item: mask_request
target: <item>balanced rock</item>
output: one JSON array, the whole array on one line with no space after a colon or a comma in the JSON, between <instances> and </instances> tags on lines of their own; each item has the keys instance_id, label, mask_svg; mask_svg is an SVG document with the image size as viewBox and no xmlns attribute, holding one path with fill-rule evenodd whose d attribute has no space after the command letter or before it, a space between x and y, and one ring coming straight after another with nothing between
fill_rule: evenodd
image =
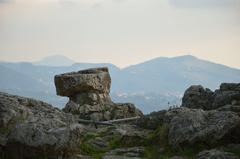
<instances>
[{"instance_id":1,"label":"balanced rock","mask_svg":"<svg viewBox=\"0 0 240 159\"><path fill-rule=\"evenodd\" d=\"M97 68L89 69L81 71L62 74L55 76L55 80L56 90L58 95L65 96L69 97L69 101L63 110L70 113L74 114L78 114L80 118L86 119L101 120L108 120L122 118L139 116L143 113L132 104L127 103L125 104L117 104L112 101L109 94L110 92L111 80L108 68L104 67L102 68Z\"/></svg>"},{"instance_id":2,"label":"balanced rock","mask_svg":"<svg viewBox=\"0 0 240 159\"><path fill-rule=\"evenodd\" d=\"M109 95L110 91L111 79L108 70L108 68L97 68L95 69L90 69L76 72L72 72L58 75L55 76L55 83L56 87L57 95L63 96L67 96L68 97L73 101L80 104L93 104L96 102L104 102L110 99Z\"/></svg>"}]
</instances>

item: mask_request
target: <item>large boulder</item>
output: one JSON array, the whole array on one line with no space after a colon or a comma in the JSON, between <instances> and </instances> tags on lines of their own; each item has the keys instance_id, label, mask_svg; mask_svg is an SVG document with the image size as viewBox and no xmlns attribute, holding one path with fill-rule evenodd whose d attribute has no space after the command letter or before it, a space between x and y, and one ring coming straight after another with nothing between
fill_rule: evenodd
<instances>
[{"instance_id":1,"label":"large boulder","mask_svg":"<svg viewBox=\"0 0 240 159\"><path fill-rule=\"evenodd\" d=\"M143 116L134 123L139 127L146 129L154 130L156 129L163 124L166 120L165 115L167 111L165 110L160 110L162 111L154 112L153 112L149 114Z\"/></svg>"},{"instance_id":2,"label":"large boulder","mask_svg":"<svg viewBox=\"0 0 240 159\"><path fill-rule=\"evenodd\" d=\"M136 108L133 104L127 103L113 103L109 95L110 91L111 80L108 69L109 68L99 68L89 69L81 71L62 74L55 76L55 80L56 90L58 95L70 97L68 102L63 110L68 113L79 115L80 118L85 119L90 119L99 121L102 120L107 120L123 118L141 116L142 112Z\"/></svg>"},{"instance_id":3,"label":"large boulder","mask_svg":"<svg viewBox=\"0 0 240 159\"><path fill-rule=\"evenodd\" d=\"M182 99L182 106L185 107L197 109L210 110L217 109L221 109L221 107L226 107L222 110L230 110L233 106L235 108L231 110L238 110L236 107L239 107L240 110L240 83L223 83L220 85L220 89L218 89L213 92L210 89L206 88L206 89L199 85L195 85L190 87L186 90Z\"/></svg>"},{"instance_id":4,"label":"large boulder","mask_svg":"<svg viewBox=\"0 0 240 159\"><path fill-rule=\"evenodd\" d=\"M46 103L28 98L20 97L7 94L0 92L0 153L7 158L14 158L23 159L51 157L52 158L61 158L71 156L76 153L80 153L79 145L81 144L82 140L82 135L86 131L84 126L77 123L76 119L71 115L65 113L58 109L53 107Z\"/></svg>"},{"instance_id":5,"label":"large boulder","mask_svg":"<svg viewBox=\"0 0 240 159\"><path fill-rule=\"evenodd\" d=\"M206 89L204 88L200 85L195 85L191 86L186 90L182 99L182 106L190 108L200 108L205 110L209 110L212 109L212 103L214 99L214 95L212 91L210 89Z\"/></svg>"},{"instance_id":6,"label":"large boulder","mask_svg":"<svg viewBox=\"0 0 240 159\"><path fill-rule=\"evenodd\" d=\"M236 105L240 106L240 83L224 83L220 85L220 89L218 89L214 92L215 96L213 103L212 102L213 108L219 108L226 105Z\"/></svg>"},{"instance_id":7,"label":"large boulder","mask_svg":"<svg viewBox=\"0 0 240 159\"><path fill-rule=\"evenodd\" d=\"M236 113L228 111L218 111L214 110L210 111L204 111L200 109L190 109L182 107L168 111L164 116L171 118L169 125L169 132L168 136L169 140L169 144L174 148L178 148L181 147L194 145L199 144L203 144L212 145L220 143L228 143L235 142L239 143L240 141L239 135L240 135L239 131L240 125L240 117Z\"/></svg>"}]
</instances>

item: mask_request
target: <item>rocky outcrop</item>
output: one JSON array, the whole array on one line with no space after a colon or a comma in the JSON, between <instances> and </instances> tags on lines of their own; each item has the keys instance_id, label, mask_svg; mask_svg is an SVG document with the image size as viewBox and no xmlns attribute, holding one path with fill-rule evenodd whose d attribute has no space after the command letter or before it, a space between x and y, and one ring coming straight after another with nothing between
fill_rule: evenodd
<instances>
[{"instance_id":1,"label":"rocky outcrop","mask_svg":"<svg viewBox=\"0 0 240 159\"><path fill-rule=\"evenodd\" d=\"M112 102L109 95L110 91L111 79L107 68L94 68L96 69L91 69L75 72L67 73L55 76L55 80L56 90L58 95L65 96L69 97L69 101L63 110L66 112L79 115L79 117L85 119L102 120L106 120L131 117L141 116L142 112L136 108L133 104L125 103L127 104L119 104Z\"/></svg>"},{"instance_id":2,"label":"rocky outcrop","mask_svg":"<svg viewBox=\"0 0 240 159\"><path fill-rule=\"evenodd\" d=\"M79 145L81 144L82 140L82 135L86 131L84 126L77 123L74 116L67 114L56 108L54 108L50 105L46 103L28 98L19 97L3 93L0 93L0 147L2 148L2 152L0 152L6 158L12 158L25 159L37 157L43 157L62 158L70 156L73 154L80 153Z\"/></svg>"},{"instance_id":3,"label":"rocky outcrop","mask_svg":"<svg viewBox=\"0 0 240 159\"><path fill-rule=\"evenodd\" d=\"M236 113L227 111L218 111L214 110L210 111L204 111L200 109L177 108L179 109L173 109L166 113L166 119L169 115L171 118L169 125L169 134L168 132L169 144L174 148L197 145L195 144L211 145L223 143L240 142L239 134L238 130L240 127L240 117Z\"/></svg>"},{"instance_id":4,"label":"rocky outcrop","mask_svg":"<svg viewBox=\"0 0 240 159\"><path fill-rule=\"evenodd\" d=\"M209 89L205 89L200 85L193 85L186 90L182 99L182 106L190 108L200 108L206 110L208 110L212 109L212 105L214 98L214 93Z\"/></svg>"},{"instance_id":5,"label":"rocky outcrop","mask_svg":"<svg viewBox=\"0 0 240 159\"><path fill-rule=\"evenodd\" d=\"M159 129L164 125L166 129L163 131L167 131L167 138L168 143L172 148L177 149L184 147L189 147L195 145L209 145L235 143L233 142L240 143L240 117L236 113L229 111L219 111L217 110L205 111L201 109L191 109L183 107L175 108L167 111L163 111L155 112L145 116L140 119L136 121L136 125L142 128L153 130ZM151 126L147 124L151 122Z\"/></svg>"},{"instance_id":6,"label":"rocky outcrop","mask_svg":"<svg viewBox=\"0 0 240 159\"><path fill-rule=\"evenodd\" d=\"M224 83L220 85L220 89L218 89L213 92L209 89L205 89L201 86L200 85L196 86L192 86L187 89L184 94L182 101L182 106L184 107L201 109L205 110L222 109L220 108L226 106L230 109L227 110L231 110L231 106L237 107L235 106L240 107L240 83Z\"/></svg>"},{"instance_id":7,"label":"rocky outcrop","mask_svg":"<svg viewBox=\"0 0 240 159\"><path fill-rule=\"evenodd\" d=\"M212 104L214 109L227 105L236 105L240 106L240 83L224 83L220 85L220 89L218 89L214 92L215 96L214 100Z\"/></svg>"},{"instance_id":8,"label":"rocky outcrop","mask_svg":"<svg viewBox=\"0 0 240 159\"><path fill-rule=\"evenodd\" d=\"M211 158L227 158L232 159L239 158L240 146L240 131L239 100L238 96L239 88L239 84L222 84L219 90L212 92L199 86L193 86L185 94L185 103L184 107L174 108L151 113L140 118L130 124L122 123L109 124L108 122L87 122L78 118L101 120L107 120L142 115L132 104L119 104L112 102L109 95L111 79L106 68L98 68L56 76L57 94L69 97L69 101L63 111L43 102L32 99L7 94L0 92L0 158L7 159L21 159L40 158L63 159L89 159L93 158L112 159L131 159L154 158L170 158L174 159L191 158L188 154L194 152L194 156L200 159ZM224 96L224 104L220 104L221 96ZM186 108L194 104L199 107ZM214 102L217 105L215 110ZM85 125L79 124L82 121Z\"/></svg>"},{"instance_id":9,"label":"rocky outcrop","mask_svg":"<svg viewBox=\"0 0 240 159\"><path fill-rule=\"evenodd\" d=\"M158 128L160 126L166 121L166 117L165 115L167 111L165 110L161 110L163 111L153 112L149 114L145 115L136 121L135 124L139 127L147 129L154 130Z\"/></svg>"},{"instance_id":10,"label":"rocky outcrop","mask_svg":"<svg viewBox=\"0 0 240 159\"><path fill-rule=\"evenodd\" d=\"M197 155L197 159L238 159L238 157L233 154L233 153L221 151L216 149L211 149L213 150L206 150L201 152Z\"/></svg>"}]
</instances>

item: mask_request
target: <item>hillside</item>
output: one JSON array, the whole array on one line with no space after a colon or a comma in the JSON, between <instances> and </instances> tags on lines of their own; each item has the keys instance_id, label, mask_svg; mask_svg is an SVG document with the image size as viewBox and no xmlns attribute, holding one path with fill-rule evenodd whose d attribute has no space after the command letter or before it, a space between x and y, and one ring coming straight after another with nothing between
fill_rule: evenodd
<instances>
[{"instance_id":1,"label":"hillside","mask_svg":"<svg viewBox=\"0 0 240 159\"><path fill-rule=\"evenodd\" d=\"M53 79L54 75L59 73L76 71L87 68L101 67L105 66L108 67L111 75L112 81L111 95L114 101L118 102L122 102L122 101L135 103L143 112L147 113L152 111L166 108L169 105L179 105L184 91L189 85L200 84L212 89L216 88L223 82L240 82L240 70L196 58L192 56L187 55L185 56L166 58L161 57L146 62L120 69L114 65L106 63L101 64L81 63L76 63L70 66L48 66L36 65L29 63L12 63L0 62L0 69L2 77L7 77L10 72L14 78L1 78L0 89L14 94L37 98L43 100L59 107L63 107L66 103L66 99L55 95L55 88L53 84ZM18 80L11 81L16 78ZM28 87L25 86L29 83ZM8 71L5 69L11 69ZM25 88L31 88L29 90Z\"/></svg>"}]
</instances>

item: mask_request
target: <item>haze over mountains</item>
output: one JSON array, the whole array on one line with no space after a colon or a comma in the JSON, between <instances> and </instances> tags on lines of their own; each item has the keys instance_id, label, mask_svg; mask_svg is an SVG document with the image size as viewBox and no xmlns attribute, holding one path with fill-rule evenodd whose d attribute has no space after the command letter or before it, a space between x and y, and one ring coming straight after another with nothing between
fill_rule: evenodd
<instances>
[{"instance_id":1,"label":"haze over mountains","mask_svg":"<svg viewBox=\"0 0 240 159\"><path fill-rule=\"evenodd\" d=\"M51 55L53 56L49 56L42 59L38 61L37 61L33 63L37 65L50 66L70 66L75 63L74 61L62 55Z\"/></svg>"},{"instance_id":2,"label":"haze over mountains","mask_svg":"<svg viewBox=\"0 0 240 159\"><path fill-rule=\"evenodd\" d=\"M0 82L0 90L19 95L24 96L32 97L43 100L59 107L63 107L67 100L64 98L56 96L56 93L53 79L55 75L66 72L77 71L83 69L94 67L106 66L109 68L112 79L111 95L114 101L119 102L131 102L137 105L143 112L147 113L155 110L159 110L168 107L168 105L178 105L185 89L194 84L200 84L211 89L215 89L223 82L240 82L240 70L196 58L197 57L187 55L171 58L161 57L135 65L121 69L114 65L109 63L101 63L97 64L87 63L74 63L74 61L62 56L55 56L46 58L33 64L28 62L11 63L9 62L0 62L0 71L1 75Z\"/></svg>"}]
</instances>

